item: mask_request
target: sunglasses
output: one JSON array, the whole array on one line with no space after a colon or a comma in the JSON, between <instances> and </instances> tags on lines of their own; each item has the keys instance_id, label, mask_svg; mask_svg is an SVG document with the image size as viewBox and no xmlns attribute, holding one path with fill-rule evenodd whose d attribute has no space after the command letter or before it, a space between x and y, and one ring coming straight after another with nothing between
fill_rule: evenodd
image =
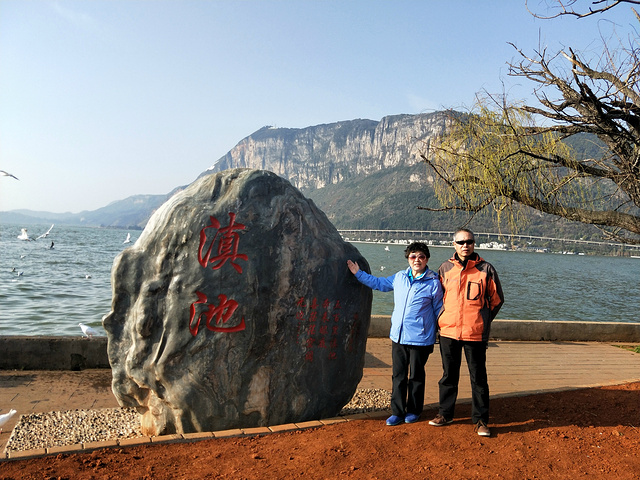
<instances>
[{"instance_id":1,"label":"sunglasses","mask_svg":"<svg viewBox=\"0 0 640 480\"><path fill-rule=\"evenodd\" d=\"M476 242L475 241L474 239L471 239L467 240L455 241L456 244L461 245L472 245Z\"/></svg>"},{"instance_id":2,"label":"sunglasses","mask_svg":"<svg viewBox=\"0 0 640 480\"><path fill-rule=\"evenodd\" d=\"M407 257L411 260L420 259L418 260L423 260L427 258L424 254L414 255L416 254L412 254Z\"/></svg>"}]
</instances>

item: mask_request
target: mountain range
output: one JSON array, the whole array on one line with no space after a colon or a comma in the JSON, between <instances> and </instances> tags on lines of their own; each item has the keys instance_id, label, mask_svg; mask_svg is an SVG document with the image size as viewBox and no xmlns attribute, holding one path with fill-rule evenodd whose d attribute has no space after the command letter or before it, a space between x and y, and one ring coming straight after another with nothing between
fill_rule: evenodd
<instances>
[{"instance_id":1,"label":"mountain range","mask_svg":"<svg viewBox=\"0 0 640 480\"><path fill-rule=\"evenodd\" d=\"M468 221L466 215L422 210L417 206L437 207L432 188L433 178L419 156L431 139L444 131L451 112L436 112L426 114L386 116L379 121L359 119L294 129L265 126L243 139L225 155L201 173L199 177L231 168L249 168L269 170L287 179L305 195L316 203L339 229L382 229L451 230ZM110 204L94 211L60 214L19 210L1 213L0 220L4 223L30 224L51 222L55 223L133 229L142 229L153 212L172 195L186 186L180 186L165 195L136 195ZM573 223L532 211L530 224L526 228L528 234L561 237L591 237L597 234L592 227ZM495 231L496 227L487 215L478 215L471 222L469 227L485 231Z\"/></svg>"}]
</instances>

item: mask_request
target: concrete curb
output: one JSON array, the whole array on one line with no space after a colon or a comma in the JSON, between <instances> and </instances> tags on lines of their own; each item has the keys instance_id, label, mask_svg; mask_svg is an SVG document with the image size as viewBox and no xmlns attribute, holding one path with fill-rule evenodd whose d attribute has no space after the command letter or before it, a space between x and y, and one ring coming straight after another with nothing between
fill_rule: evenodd
<instances>
[{"instance_id":1,"label":"concrete curb","mask_svg":"<svg viewBox=\"0 0 640 480\"><path fill-rule=\"evenodd\" d=\"M507 320L497 319L492 322L490 340L517 341L565 341L574 342L578 341L593 342L617 342L640 343L640 323L591 322L552 321L530 320ZM390 316L372 315L370 327L368 336L380 338L388 336L390 328Z\"/></svg>"},{"instance_id":2,"label":"concrete curb","mask_svg":"<svg viewBox=\"0 0 640 480\"><path fill-rule=\"evenodd\" d=\"M516 320L493 320L491 330L491 339L507 341L556 341L579 342L603 342L640 343L640 323L592 322L542 321Z\"/></svg>"},{"instance_id":3,"label":"concrete curb","mask_svg":"<svg viewBox=\"0 0 640 480\"><path fill-rule=\"evenodd\" d=\"M90 368L110 368L107 352L107 337L95 337L91 338L64 336L0 336L0 349L3 353L0 357L0 369L5 370L68 370L75 371Z\"/></svg>"}]
</instances>

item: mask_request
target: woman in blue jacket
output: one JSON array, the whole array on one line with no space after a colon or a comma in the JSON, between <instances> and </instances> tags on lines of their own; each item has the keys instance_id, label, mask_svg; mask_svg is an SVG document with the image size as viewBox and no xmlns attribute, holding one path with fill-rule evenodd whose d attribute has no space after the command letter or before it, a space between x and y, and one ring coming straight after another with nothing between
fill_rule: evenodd
<instances>
[{"instance_id":1,"label":"woman in blue jacket","mask_svg":"<svg viewBox=\"0 0 640 480\"><path fill-rule=\"evenodd\" d=\"M417 421L423 409L425 386L425 365L434 348L438 315L443 303L443 290L437 274L428 268L427 263L430 257L428 246L421 242L413 242L404 251L410 267L389 277L376 277L361 270L357 263L347 260L347 265L358 281L369 287L383 292L394 291L394 308L391 318L390 338L392 342L392 388L391 405L392 415L386 420L386 424L392 426L403 423L413 423Z\"/></svg>"}]
</instances>

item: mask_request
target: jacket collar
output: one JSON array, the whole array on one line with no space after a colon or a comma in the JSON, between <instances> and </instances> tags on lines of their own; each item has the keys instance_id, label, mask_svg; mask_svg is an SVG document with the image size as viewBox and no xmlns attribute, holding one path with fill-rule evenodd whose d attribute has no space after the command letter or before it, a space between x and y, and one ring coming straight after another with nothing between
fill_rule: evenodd
<instances>
[{"instance_id":1,"label":"jacket collar","mask_svg":"<svg viewBox=\"0 0 640 480\"><path fill-rule=\"evenodd\" d=\"M431 270L427 267L425 271L424 275L417 279L417 280L421 280L429 279L438 278L437 274L433 271ZM416 280L414 277L413 279L412 271L411 267L408 267L405 271L406 276L410 279Z\"/></svg>"},{"instance_id":2,"label":"jacket collar","mask_svg":"<svg viewBox=\"0 0 640 480\"><path fill-rule=\"evenodd\" d=\"M475 251L471 256L467 258L467 260L463 262L460 258L456 252L450 260L453 263L460 265L464 270L469 263L472 267L483 261L484 261Z\"/></svg>"}]
</instances>

